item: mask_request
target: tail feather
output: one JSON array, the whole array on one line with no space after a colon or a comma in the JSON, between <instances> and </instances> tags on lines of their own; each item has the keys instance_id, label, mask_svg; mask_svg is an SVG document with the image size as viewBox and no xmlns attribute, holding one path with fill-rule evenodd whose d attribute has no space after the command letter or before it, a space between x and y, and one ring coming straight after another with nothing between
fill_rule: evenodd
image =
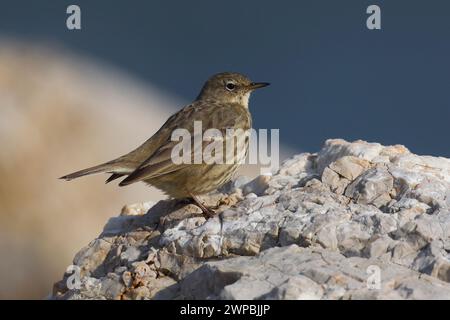
<instances>
[{"instance_id":1,"label":"tail feather","mask_svg":"<svg viewBox=\"0 0 450 320\"><path fill-rule=\"evenodd\" d=\"M105 181L106 184L125 175L126 174L114 173Z\"/></svg>"},{"instance_id":2,"label":"tail feather","mask_svg":"<svg viewBox=\"0 0 450 320\"><path fill-rule=\"evenodd\" d=\"M87 175L95 174L100 173L105 173L110 171L114 171L114 167L113 165L109 163L104 163L106 164L103 164L92 167L75 172L61 177L58 179L63 179L67 181L68 181ZM115 175L109 178L107 182L111 181L114 179L110 179ZM114 177L117 178L119 177Z\"/></svg>"}]
</instances>

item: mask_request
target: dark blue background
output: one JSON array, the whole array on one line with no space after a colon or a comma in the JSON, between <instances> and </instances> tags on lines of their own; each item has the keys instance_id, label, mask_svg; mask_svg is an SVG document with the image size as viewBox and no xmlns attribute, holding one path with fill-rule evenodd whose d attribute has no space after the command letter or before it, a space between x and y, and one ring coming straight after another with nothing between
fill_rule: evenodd
<instances>
[{"instance_id":1,"label":"dark blue background","mask_svg":"<svg viewBox=\"0 0 450 320\"><path fill-rule=\"evenodd\" d=\"M199 1L60 1L1 1L0 20L0 35L13 36L36 41L61 44L78 53L86 54L120 67L164 90L174 93L188 101L194 98L204 80L211 74L222 71L237 71L247 74L256 81L270 81L272 86L254 95L251 102L255 128L280 128L281 141L299 149L314 151L319 149L326 138L339 137L351 140L362 139L388 144L404 144L416 153L450 156L450 150L448 146L450 110L449 100L450 56L450 1L413 1L409 0L379 1L350 0L270 1L205 0ZM82 31L70 31L65 28L66 8L70 4L79 4L82 11ZM371 4L378 4L382 11L382 30L369 31L366 27L366 7Z\"/></svg>"}]
</instances>

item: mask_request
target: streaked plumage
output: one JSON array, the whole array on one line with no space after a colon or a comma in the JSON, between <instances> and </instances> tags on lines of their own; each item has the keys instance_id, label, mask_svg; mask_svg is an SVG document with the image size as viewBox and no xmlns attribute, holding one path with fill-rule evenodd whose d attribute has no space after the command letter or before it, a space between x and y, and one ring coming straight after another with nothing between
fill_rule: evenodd
<instances>
[{"instance_id":1,"label":"streaked plumage","mask_svg":"<svg viewBox=\"0 0 450 320\"><path fill-rule=\"evenodd\" d=\"M158 188L173 198L181 198L192 197L204 211L210 211L198 201L196 196L207 193L218 188L231 179L240 164L235 162L231 164L174 164L171 158L172 148L180 142L171 140L172 132L179 127L188 130L194 137L194 121L201 121L203 134L207 129L214 128L220 130L224 138L223 142L224 146L227 139L232 139L226 135L226 129L236 129L249 130L252 125L251 115L248 109L248 102L251 91L257 88L264 87L268 83L253 83L245 76L235 73L221 73L213 76L205 84L196 100L170 117L156 133L139 147L123 156L103 164L86 169L61 177L61 179L71 180L85 175L103 172L113 174L107 179L107 183L120 177L128 176L118 184L123 186L140 181L147 183ZM244 145L245 150L241 151L246 154L248 147L248 138ZM211 142L203 142L203 147Z\"/></svg>"}]
</instances>

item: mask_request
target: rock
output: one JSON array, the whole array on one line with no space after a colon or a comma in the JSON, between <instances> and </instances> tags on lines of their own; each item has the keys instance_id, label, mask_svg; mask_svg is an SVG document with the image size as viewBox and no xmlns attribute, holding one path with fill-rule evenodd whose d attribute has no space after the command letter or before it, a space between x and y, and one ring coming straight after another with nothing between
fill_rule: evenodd
<instances>
[{"instance_id":1,"label":"rock","mask_svg":"<svg viewBox=\"0 0 450 320\"><path fill-rule=\"evenodd\" d=\"M382 168L371 168L352 182L345 191L345 195L358 203L365 204L373 204L377 207L387 204L391 199L389 194L393 188L394 179L386 169Z\"/></svg>"},{"instance_id":2,"label":"rock","mask_svg":"<svg viewBox=\"0 0 450 320\"><path fill-rule=\"evenodd\" d=\"M243 192L244 196L249 194L252 193L258 196L260 196L264 194L265 190L269 187L269 183L271 176L267 175L261 175L249 182L244 185L243 186Z\"/></svg>"},{"instance_id":3,"label":"rock","mask_svg":"<svg viewBox=\"0 0 450 320\"><path fill-rule=\"evenodd\" d=\"M342 194L345 190L349 183L357 178L363 171L369 167L369 162L363 159L358 158L354 156L344 156L331 163L323 170L322 177L322 182L330 186L332 191L338 194Z\"/></svg>"},{"instance_id":4,"label":"rock","mask_svg":"<svg viewBox=\"0 0 450 320\"><path fill-rule=\"evenodd\" d=\"M318 157L316 161L317 167L317 171L321 174L326 167L337 160L346 156L352 156L368 161L372 161L381 155L384 148L383 146L377 143L370 143L363 141L358 141L351 143L341 139L331 139L326 141L324 146L322 150L318 153Z\"/></svg>"},{"instance_id":5,"label":"rock","mask_svg":"<svg viewBox=\"0 0 450 320\"><path fill-rule=\"evenodd\" d=\"M385 236L380 237L375 239L369 243L366 247L367 252L367 256L371 258L381 258L386 255L386 254L391 248L394 242L390 237L385 235Z\"/></svg>"},{"instance_id":6,"label":"rock","mask_svg":"<svg viewBox=\"0 0 450 320\"><path fill-rule=\"evenodd\" d=\"M345 156L338 159L334 162L329 165L329 168L343 177L351 181L355 179L364 171L370 166L370 162L366 160L352 156Z\"/></svg>"},{"instance_id":7,"label":"rock","mask_svg":"<svg viewBox=\"0 0 450 320\"><path fill-rule=\"evenodd\" d=\"M156 203L152 202L143 202L145 203L140 203L129 205L124 206L120 214L122 216L142 215L148 212L148 210Z\"/></svg>"},{"instance_id":8,"label":"rock","mask_svg":"<svg viewBox=\"0 0 450 320\"><path fill-rule=\"evenodd\" d=\"M72 278L68 272L54 287L53 298L59 299L450 299L450 208L449 204L450 176L449 159L415 156L402 146L388 146L360 141L328 140L320 153L298 155L286 161L272 177L261 176L251 181L247 178L239 178L218 191L202 197L206 204L217 207L217 216L206 220L197 206L184 201L166 200L153 205L144 203L125 207L121 216L110 219L101 235L75 256L74 265L80 268L80 289L70 289Z\"/></svg>"},{"instance_id":9,"label":"rock","mask_svg":"<svg viewBox=\"0 0 450 320\"><path fill-rule=\"evenodd\" d=\"M271 291L264 295L258 297L258 299L277 300L316 300L322 298L323 294L323 290L321 286L317 284L308 278L304 276L298 275L300 276L294 276L290 278L284 283L278 286L274 287Z\"/></svg>"},{"instance_id":10,"label":"rock","mask_svg":"<svg viewBox=\"0 0 450 320\"><path fill-rule=\"evenodd\" d=\"M74 265L80 267L81 271L89 275L95 273L97 270L101 274L105 273L104 266L104 262L111 249L111 243L102 238L94 240L86 247L76 254L74 261Z\"/></svg>"},{"instance_id":11,"label":"rock","mask_svg":"<svg viewBox=\"0 0 450 320\"><path fill-rule=\"evenodd\" d=\"M450 285L432 277L422 275L407 268L375 259L355 258L348 258L338 253L328 252L324 249L318 248L301 248L296 245L286 247L269 249L254 257L242 257L229 259L216 262L208 262L181 281L180 288L183 298L194 299L342 299L352 299L360 297L381 298L423 298L423 291L429 291L429 298L447 298L450 293ZM380 271L380 289L374 289L368 284L369 276L366 272L371 265ZM419 281L421 277L425 277L423 281Z\"/></svg>"},{"instance_id":12,"label":"rock","mask_svg":"<svg viewBox=\"0 0 450 320\"><path fill-rule=\"evenodd\" d=\"M244 185L245 185L251 181L249 177L243 176L239 176L235 179L230 181L223 186L221 187L219 191L223 193L230 194L240 191Z\"/></svg>"},{"instance_id":13,"label":"rock","mask_svg":"<svg viewBox=\"0 0 450 320\"><path fill-rule=\"evenodd\" d=\"M332 191L337 194L343 194L346 188L351 181L345 178L346 177L341 177L338 173L327 167L327 168L324 169L321 180L325 184L329 186L331 190Z\"/></svg>"}]
</instances>

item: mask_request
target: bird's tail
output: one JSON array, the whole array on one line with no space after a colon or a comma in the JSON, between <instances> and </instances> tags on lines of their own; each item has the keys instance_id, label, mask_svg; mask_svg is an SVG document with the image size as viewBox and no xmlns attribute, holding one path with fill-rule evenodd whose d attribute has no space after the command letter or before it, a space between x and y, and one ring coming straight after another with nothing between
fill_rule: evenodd
<instances>
[{"instance_id":1,"label":"bird's tail","mask_svg":"<svg viewBox=\"0 0 450 320\"><path fill-rule=\"evenodd\" d=\"M114 178L118 175L122 175L117 172L118 170L117 165L111 162L107 162L109 163L106 163L95 166L78 171L75 172L61 177L58 179L63 179L67 181L73 180L73 179L88 175L100 173L113 173ZM111 177L107 182L112 181Z\"/></svg>"}]
</instances>

